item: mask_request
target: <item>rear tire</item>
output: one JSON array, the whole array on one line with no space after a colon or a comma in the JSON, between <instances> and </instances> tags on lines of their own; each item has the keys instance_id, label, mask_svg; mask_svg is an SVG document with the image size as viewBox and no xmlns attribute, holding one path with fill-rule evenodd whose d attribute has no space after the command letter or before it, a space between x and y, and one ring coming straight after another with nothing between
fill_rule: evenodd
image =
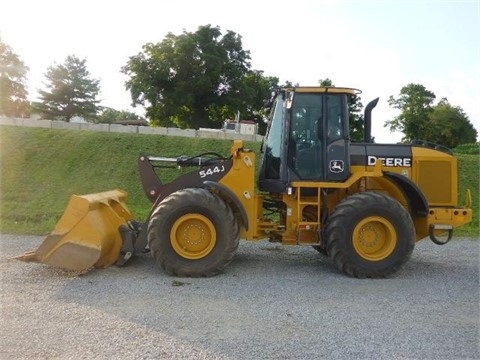
<instances>
[{"instance_id":1,"label":"rear tire","mask_svg":"<svg viewBox=\"0 0 480 360\"><path fill-rule=\"evenodd\" d=\"M382 278L390 276L402 268L411 256L415 243L415 231L413 222L408 212L398 201L387 195L374 192L365 192L352 195L338 205L329 219L326 229L326 234L328 253L338 269L350 276L360 278Z\"/></svg>"},{"instance_id":2,"label":"rear tire","mask_svg":"<svg viewBox=\"0 0 480 360\"><path fill-rule=\"evenodd\" d=\"M148 227L148 242L153 256L159 265L170 275L182 277L208 277L223 272L224 268L230 263L239 244L239 226L231 209L221 198L205 189L197 188L190 188L177 191L170 195L161 202L154 211L150 219Z\"/></svg>"}]
</instances>

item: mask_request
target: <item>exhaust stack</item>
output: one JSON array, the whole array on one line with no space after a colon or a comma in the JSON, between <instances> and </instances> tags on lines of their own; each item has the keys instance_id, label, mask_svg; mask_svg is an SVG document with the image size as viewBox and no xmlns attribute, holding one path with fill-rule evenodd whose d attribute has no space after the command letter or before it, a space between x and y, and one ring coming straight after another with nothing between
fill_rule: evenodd
<instances>
[{"instance_id":1,"label":"exhaust stack","mask_svg":"<svg viewBox=\"0 0 480 360\"><path fill-rule=\"evenodd\" d=\"M364 114L364 142L367 143L372 143L371 130L371 113L373 109L374 108L375 108L379 100L378 96L377 98L368 103L365 109Z\"/></svg>"}]
</instances>

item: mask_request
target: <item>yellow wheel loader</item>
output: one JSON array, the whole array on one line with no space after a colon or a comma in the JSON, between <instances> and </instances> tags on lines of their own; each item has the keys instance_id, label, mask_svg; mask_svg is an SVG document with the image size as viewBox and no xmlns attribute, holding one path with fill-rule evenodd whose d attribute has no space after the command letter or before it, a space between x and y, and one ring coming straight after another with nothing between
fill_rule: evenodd
<instances>
[{"instance_id":1,"label":"yellow wheel loader","mask_svg":"<svg viewBox=\"0 0 480 360\"><path fill-rule=\"evenodd\" d=\"M153 204L148 220L139 224L126 207L126 194L120 190L74 197L55 230L38 249L19 258L77 270L125 263L134 253L149 250L160 266L169 274L182 277L212 276L222 272L232 259L241 239L254 240L267 239L287 245L311 246L320 253L329 256L341 272L359 278L384 278L396 273L409 259L417 241L427 237L441 245L451 240L454 228L470 222L472 218L471 198L467 190L467 204L463 207L458 206L457 161L449 149L431 143L415 142L408 144L375 144L371 137L371 113L378 101L378 97L366 106L364 117L364 142L352 143L349 138L349 100L361 92L355 89L335 87L295 87L278 90L272 99L267 132L262 147L263 159L257 170L256 153L245 148L242 141L234 140L229 157L213 153L189 157L169 158L143 155L139 157L138 164L144 191ZM163 183L157 173L162 166L197 167L194 171L180 176L170 183Z\"/></svg>"}]
</instances>

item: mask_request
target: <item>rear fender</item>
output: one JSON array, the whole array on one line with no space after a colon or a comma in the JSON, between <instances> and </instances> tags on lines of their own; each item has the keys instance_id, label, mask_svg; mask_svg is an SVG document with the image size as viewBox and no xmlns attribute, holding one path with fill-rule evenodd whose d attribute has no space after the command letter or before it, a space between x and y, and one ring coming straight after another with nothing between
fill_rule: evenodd
<instances>
[{"instance_id":1,"label":"rear fender","mask_svg":"<svg viewBox=\"0 0 480 360\"><path fill-rule=\"evenodd\" d=\"M395 184L403 193L407 199L411 214L414 217L424 217L428 216L429 212L429 207L427 199L422 191L412 180L405 176L397 173L391 172L384 172L384 176L389 180Z\"/></svg>"}]
</instances>

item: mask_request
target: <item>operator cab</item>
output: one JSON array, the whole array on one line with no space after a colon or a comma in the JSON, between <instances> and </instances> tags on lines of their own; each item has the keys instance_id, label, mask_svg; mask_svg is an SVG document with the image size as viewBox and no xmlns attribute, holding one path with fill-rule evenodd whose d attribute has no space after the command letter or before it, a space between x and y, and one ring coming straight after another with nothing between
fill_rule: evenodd
<instances>
[{"instance_id":1,"label":"operator cab","mask_svg":"<svg viewBox=\"0 0 480 360\"><path fill-rule=\"evenodd\" d=\"M327 87L298 87L283 89L276 94L268 121L268 126L263 146L264 155L259 177L259 190L277 193L285 192L291 181L345 181L350 175L349 130L349 113L348 106L349 96L360 94L359 90L347 88Z\"/></svg>"}]
</instances>

